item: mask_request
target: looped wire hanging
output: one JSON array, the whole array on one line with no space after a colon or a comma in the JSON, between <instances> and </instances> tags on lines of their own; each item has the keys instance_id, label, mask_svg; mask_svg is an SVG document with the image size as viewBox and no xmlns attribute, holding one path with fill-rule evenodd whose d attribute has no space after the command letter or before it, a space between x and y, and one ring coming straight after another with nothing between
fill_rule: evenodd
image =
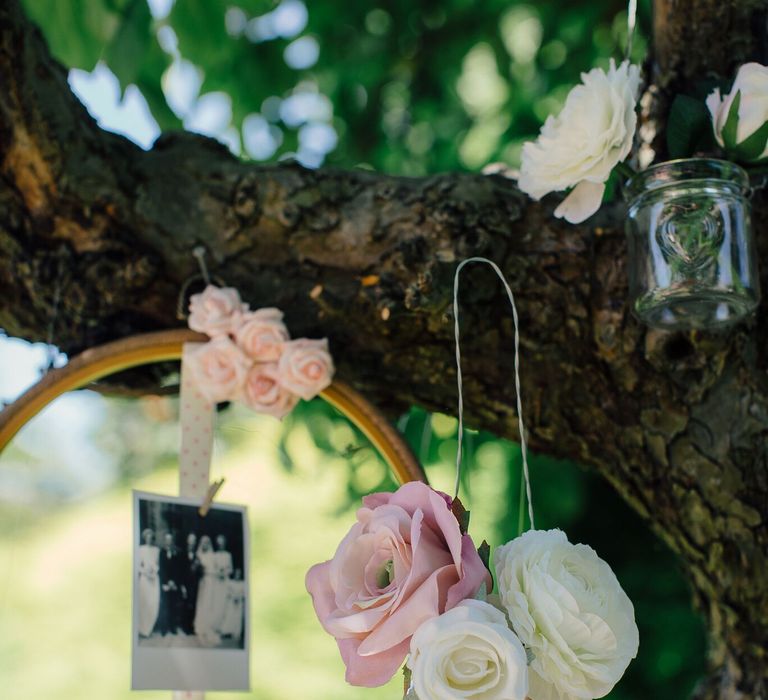
<instances>
[{"instance_id":1,"label":"looped wire hanging","mask_svg":"<svg viewBox=\"0 0 768 700\"><path fill-rule=\"evenodd\" d=\"M523 417L519 365L519 321L513 293L500 268L491 260L481 257L472 257L461 262L456 269L454 279L453 307L454 319L455 352L457 371L458 407L458 442L456 458L456 476L454 498L458 495L461 473L463 450L463 382L461 366L459 306L458 302L459 280L461 270L467 265L474 262L487 264L491 267L504 285L512 310L514 326L514 368L517 412L520 437L524 484L527 501L529 519L531 529L535 529L527 453L527 443Z\"/></svg>"},{"instance_id":2,"label":"looped wire hanging","mask_svg":"<svg viewBox=\"0 0 768 700\"><path fill-rule=\"evenodd\" d=\"M631 61L631 55L637 19L637 0L628 0L627 21L627 41L625 57L626 61Z\"/></svg>"}]
</instances>

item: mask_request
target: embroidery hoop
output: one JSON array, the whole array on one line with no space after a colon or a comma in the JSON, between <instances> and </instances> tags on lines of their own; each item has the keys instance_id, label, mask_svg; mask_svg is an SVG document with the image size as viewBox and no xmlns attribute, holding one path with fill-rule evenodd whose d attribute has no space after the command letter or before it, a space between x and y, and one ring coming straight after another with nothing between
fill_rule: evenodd
<instances>
[{"instance_id":1,"label":"embroidery hoop","mask_svg":"<svg viewBox=\"0 0 768 700\"><path fill-rule=\"evenodd\" d=\"M0 454L22 427L57 397L68 391L85 388L92 382L131 368L164 361L180 360L184 342L205 342L208 337L186 329L174 329L131 336L86 350L62 368L51 370L42 379L0 412ZM363 433L380 454L400 484L415 480L428 481L423 469L402 437L380 412L359 393L343 382L336 380L320 393L320 397L335 408Z\"/></svg>"}]
</instances>

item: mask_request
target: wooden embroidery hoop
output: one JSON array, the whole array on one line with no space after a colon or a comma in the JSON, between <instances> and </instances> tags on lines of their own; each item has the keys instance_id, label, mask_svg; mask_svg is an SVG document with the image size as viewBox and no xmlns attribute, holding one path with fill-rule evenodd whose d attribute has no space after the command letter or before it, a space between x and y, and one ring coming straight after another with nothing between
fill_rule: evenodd
<instances>
[{"instance_id":1,"label":"wooden embroidery hoop","mask_svg":"<svg viewBox=\"0 0 768 700\"><path fill-rule=\"evenodd\" d=\"M186 329L176 329L136 335L101 345L83 352L61 368L50 371L36 384L0 412L0 453L23 426L58 396L68 391L85 388L92 382L130 368L165 361L180 360L184 342L205 342L208 337ZM423 469L402 437L379 411L359 393L341 381L336 380L319 395L339 411L366 436L387 464L400 484L416 480L427 481Z\"/></svg>"}]
</instances>

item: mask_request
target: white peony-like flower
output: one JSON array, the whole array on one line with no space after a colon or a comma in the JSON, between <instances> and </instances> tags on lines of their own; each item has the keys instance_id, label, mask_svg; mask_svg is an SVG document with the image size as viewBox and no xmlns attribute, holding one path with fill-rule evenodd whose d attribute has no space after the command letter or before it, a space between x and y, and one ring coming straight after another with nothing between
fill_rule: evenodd
<instances>
[{"instance_id":1,"label":"white peony-like flower","mask_svg":"<svg viewBox=\"0 0 768 700\"><path fill-rule=\"evenodd\" d=\"M533 700L567 700L599 698L611 691L637 653L639 641L633 606L610 567L587 545L571 544L561 530L538 531L533 529L495 550L495 565L499 592L512 627L533 657L529 670L529 697Z\"/></svg>"},{"instance_id":2,"label":"white peony-like flower","mask_svg":"<svg viewBox=\"0 0 768 700\"><path fill-rule=\"evenodd\" d=\"M525 700L528 686L526 653L520 641L509 627L505 615L491 604L478 600L466 599L450 610L423 623L412 636L408 666L412 672L413 689L420 700L454 700L458 698L474 698L478 700Z\"/></svg>"},{"instance_id":3,"label":"white peony-like flower","mask_svg":"<svg viewBox=\"0 0 768 700\"><path fill-rule=\"evenodd\" d=\"M758 133L768 121L768 67L755 63L746 63L739 68L730 92L722 98L719 88L715 89L706 99L706 104L712 117L713 129L717 142L740 160L750 162L761 160L768 157L768 134L764 130ZM737 109L731 119L732 128L726 128L733 107ZM738 94L738 105L734 104Z\"/></svg>"},{"instance_id":4,"label":"white peony-like flower","mask_svg":"<svg viewBox=\"0 0 768 700\"><path fill-rule=\"evenodd\" d=\"M537 140L523 145L521 171L518 183L521 190L536 200L551 192L574 188L554 212L556 216L574 223L582 222L598 210L605 190L605 184L613 168L630 154L637 123L635 110L640 80L638 67L626 61L617 66L612 59L608 72L598 68L582 75L582 83L571 89L560 115L548 117Z\"/></svg>"}]
</instances>

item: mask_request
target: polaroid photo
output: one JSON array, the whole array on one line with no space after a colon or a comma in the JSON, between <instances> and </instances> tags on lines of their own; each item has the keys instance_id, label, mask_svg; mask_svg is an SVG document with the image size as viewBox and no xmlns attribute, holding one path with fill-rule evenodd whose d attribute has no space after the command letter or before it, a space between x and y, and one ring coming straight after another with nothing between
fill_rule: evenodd
<instances>
[{"instance_id":1,"label":"polaroid photo","mask_svg":"<svg viewBox=\"0 0 768 700\"><path fill-rule=\"evenodd\" d=\"M134 491L132 688L136 690L151 689L187 690L249 690L249 559L247 516L245 507L215 503L204 518L199 515L199 501Z\"/></svg>"}]
</instances>

